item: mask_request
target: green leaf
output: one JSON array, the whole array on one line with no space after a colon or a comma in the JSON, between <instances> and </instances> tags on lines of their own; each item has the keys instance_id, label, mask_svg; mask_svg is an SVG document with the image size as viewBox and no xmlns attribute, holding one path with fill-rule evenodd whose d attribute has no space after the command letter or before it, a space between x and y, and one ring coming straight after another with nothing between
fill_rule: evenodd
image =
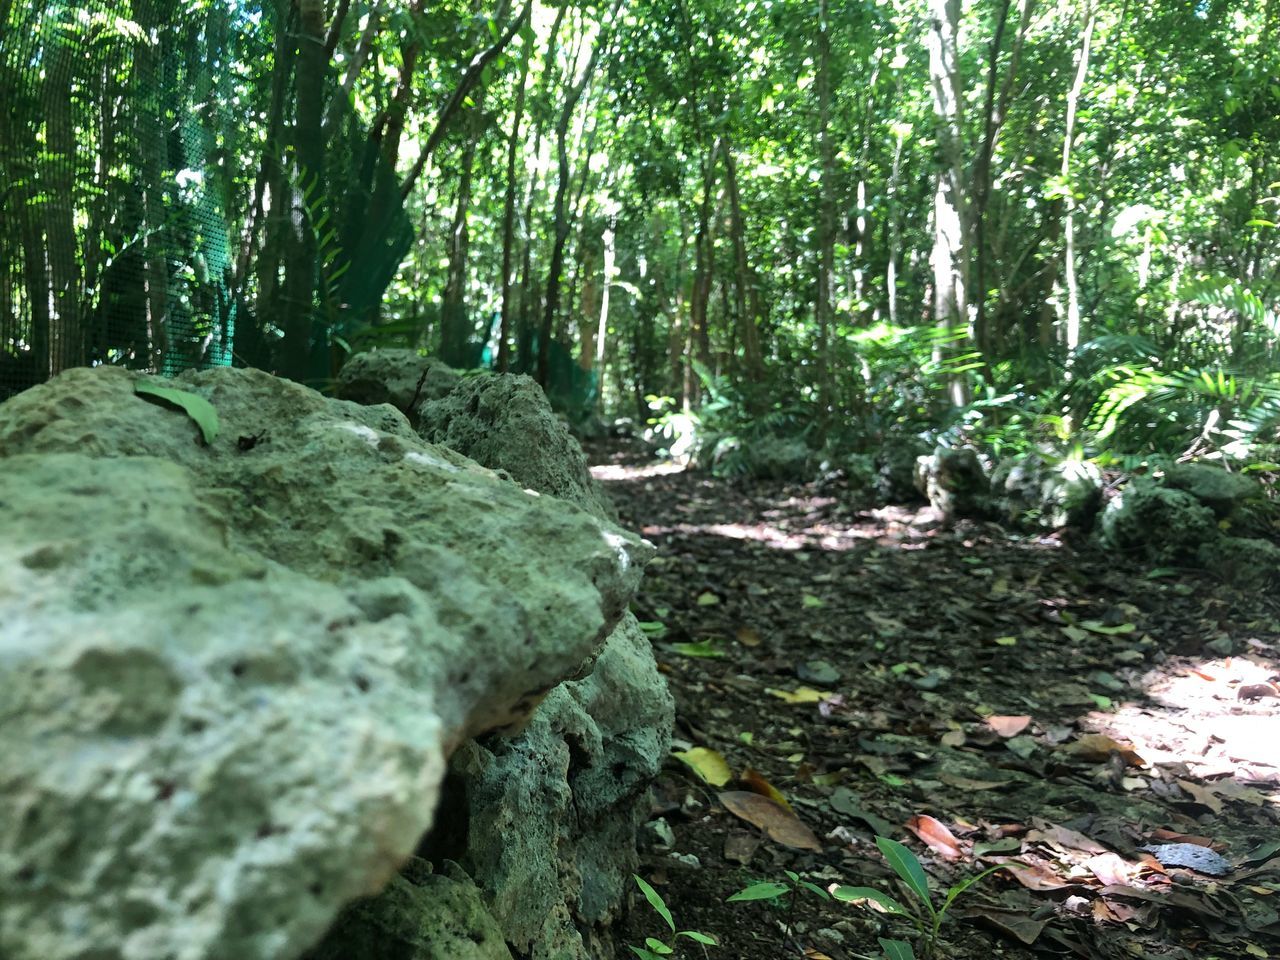
<instances>
[{"instance_id":1,"label":"green leaf","mask_svg":"<svg viewBox=\"0 0 1280 960\"><path fill-rule=\"evenodd\" d=\"M837 901L852 902L859 900L870 900L878 905L889 914L911 918L915 916L893 897L877 889L868 887L854 887L838 886L832 891L832 895Z\"/></svg>"},{"instance_id":2,"label":"green leaf","mask_svg":"<svg viewBox=\"0 0 1280 960\"><path fill-rule=\"evenodd\" d=\"M803 880L799 881L799 886L800 886L813 892L824 899L829 899L830 895L827 890L808 881Z\"/></svg>"},{"instance_id":3,"label":"green leaf","mask_svg":"<svg viewBox=\"0 0 1280 960\"><path fill-rule=\"evenodd\" d=\"M202 434L205 445L212 444L219 431L218 417L215 408L204 398L191 392L162 386L146 381L137 381L135 385L135 394L145 397L154 397L185 412L198 426Z\"/></svg>"},{"instance_id":4,"label":"green leaf","mask_svg":"<svg viewBox=\"0 0 1280 960\"><path fill-rule=\"evenodd\" d=\"M634 880L652 907L663 919L672 931L676 930L672 916L663 899L653 887L637 875L633 875Z\"/></svg>"},{"instance_id":5,"label":"green leaf","mask_svg":"<svg viewBox=\"0 0 1280 960\"><path fill-rule=\"evenodd\" d=\"M676 937L685 937L693 940L699 943L709 945L718 945L718 941L713 936L702 933L698 931L681 931L676 934Z\"/></svg>"},{"instance_id":6,"label":"green leaf","mask_svg":"<svg viewBox=\"0 0 1280 960\"><path fill-rule=\"evenodd\" d=\"M938 912L940 916L945 913L948 908L957 897L971 886L991 874L1003 869L1014 869L1014 865L1006 864L998 864L953 885L948 891L942 907ZM1021 868L1020 864L1016 866Z\"/></svg>"},{"instance_id":7,"label":"green leaf","mask_svg":"<svg viewBox=\"0 0 1280 960\"><path fill-rule=\"evenodd\" d=\"M691 657L712 658L724 657L726 655L724 651L717 648L714 641L708 640L694 643L680 642L670 645L673 651L682 655Z\"/></svg>"},{"instance_id":8,"label":"green leaf","mask_svg":"<svg viewBox=\"0 0 1280 960\"><path fill-rule=\"evenodd\" d=\"M726 902L738 902L760 900L776 900L790 891L790 887L785 884L774 882L760 882L749 886L727 898Z\"/></svg>"},{"instance_id":9,"label":"green leaf","mask_svg":"<svg viewBox=\"0 0 1280 960\"><path fill-rule=\"evenodd\" d=\"M911 944L905 941L877 938L879 945L884 952L887 960L915 960L915 955Z\"/></svg>"},{"instance_id":10,"label":"green leaf","mask_svg":"<svg viewBox=\"0 0 1280 960\"><path fill-rule=\"evenodd\" d=\"M882 836L876 836L876 844L892 868L907 885L910 890L932 911L927 877L919 861L911 851L899 842Z\"/></svg>"},{"instance_id":11,"label":"green leaf","mask_svg":"<svg viewBox=\"0 0 1280 960\"><path fill-rule=\"evenodd\" d=\"M638 625L646 637L659 639L665 636L668 631L666 625L659 621L639 621Z\"/></svg>"},{"instance_id":12,"label":"green leaf","mask_svg":"<svg viewBox=\"0 0 1280 960\"><path fill-rule=\"evenodd\" d=\"M674 954L674 949L656 938L648 937L645 942L647 947L655 953L661 956L668 956Z\"/></svg>"},{"instance_id":13,"label":"green leaf","mask_svg":"<svg viewBox=\"0 0 1280 960\"><path fill-rule=\"evenodd\" d=\"M635 955L643 960L661 960L655 953L629 944L628 947Z\"/></svg>"}]
</instances>

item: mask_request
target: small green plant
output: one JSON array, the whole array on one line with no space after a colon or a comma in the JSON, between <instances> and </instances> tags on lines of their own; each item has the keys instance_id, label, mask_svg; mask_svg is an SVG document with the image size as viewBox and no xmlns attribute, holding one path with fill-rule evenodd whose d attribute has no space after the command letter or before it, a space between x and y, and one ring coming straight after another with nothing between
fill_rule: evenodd
<instances>
[{"instance_id":1,"label":"small green plant","mask_svg":"<svg viewBox=\"0 0 1280 960\"><path fill-rule=\"evenodd\" d=\"M878 889L866 887L836 887L831 893L835 899L847 902L866 900L872 901L887 913L907 919L917 929L923 941L922 956L927 959L934 955L941 925L948 910L957 897L975 883L994 872L1012 865L1000 864L961 881L949 888L941 907L934 906L926 875L919 861L911 851L899 842L878 835L875 842L891 867L918 902L918 907L913 910ZM915 954L909 942L880 938L879 942L888 960L914 960Z\"/></svg>"},{"instance_id":2,"label":"small green plant","mask_svg":"<svg viewBox=\"0 0 1280 960\"><path fill-rule=\"evenodd\" d=\"M784 944L793 927L795 917L797 894L802 889L808 890L825 900L831 898L826 890L806 880L801 879L799 875L790 871L784 871L788 882L757 882L728 897L726 902L768 901L778 903L785 897L787 901L787 917L782 929L782 940Z\"/></svg>"},{"instance_id":3,"label":"small green plant","mask_svg":"<svg viewBox=\"0 0 1280 960\"><path fill-rule=\"evenodd\" d=\"M660 894L649 884L638 876L633 875L634 880L649 903L669 927L670 935L665 941L654 937L647 937L643 948L629 944L629 949L642 960L661 960L675 955L678 948L676 942L680 938L686 938L703 945L704 956L706 945L719 945L714 937L695 930L677 931L672 915Z\"/></svg>"}]
</instances>

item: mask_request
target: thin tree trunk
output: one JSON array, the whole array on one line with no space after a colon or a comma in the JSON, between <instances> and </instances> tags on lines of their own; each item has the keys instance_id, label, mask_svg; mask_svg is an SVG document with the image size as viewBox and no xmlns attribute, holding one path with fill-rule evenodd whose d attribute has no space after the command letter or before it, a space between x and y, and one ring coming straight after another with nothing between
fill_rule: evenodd
<instances>
[{"instance_id":1,"label":"thin tree trunk","mask_svg":"<svg viewBox=\"0 0 1280 960\"><path fill-rule=\"evenodd\" d=\"M820 186L816 236L818 263L815 305L818 333L816 366L818 395L819 419L823 423L832 413L833 384L830 362L831 330L833 323L833 290L835 230L834 191L835 165L830 133L831 93L829 21L829 0L820 0L816 40L816 83L818 102L818 148L820 167Z\"/></svg>"},{"instance_id":2,"label":"thin tree trunk","mask_svg":"<svg viewBox=\"0 0 1280 960\"><path fill-rule=\"evenodd\" d=\"M523 117L527 82L532 52L526 45L522 52L522 66L518 82L511 133L508 142L506 170L506 186L504 206L501 314L497 363L498 372L507 372L510 362L510 347L513 304L512 300L515 216L519 183L516 171L520 130Z\"/></svg>"},{"instance_id":3,"label":"thin tree trunk","mask_svg":"<svg viewBox=\"0 0 1280 960\"><path fill-rule=\"evenodd\" d=\"M1095 23L1094 12L1091 5L1087 10L1078 59L1076 76L1067 98L1066 125L1062 154L1061 177L1065 192L1064 247L1064 279L1067 297L1065 324L1065 344L1067 352L1066 373L1070 378L1074 357L1080 342L1081 318L1075 254L1074 189L1071 178L1071 160L1079 101L1088 72L1092 36Z\"/></svg>"},{"instance_id":4,"label":"thin tree trunk","mask_svg":"<svg viewBox=\"0 0 1280 960\"><path fill-rule=\"evenodd\" d=\"M468 217L472 188L475 154L482 131L477 114L473 114L471 135L468 139L462 155L456 206L449 237L448 269L441 310L442 339L441 358L451 366L471 366L467 348L471 326L468 320L465 296L468 247Z\"/></svg>"},{"instance_id":5,"label":"thin tree trunk","mask_svg":"<svg viewBox=\"0 0 1280 960\"><path fill-rule=\"evenodd\" d=\"M747 255L745 233L735 157L729 141L725 138L720 142L725 161L725 181L730 217L730 231L735 261L734 308L737 314L739 326L739 336L743 351L743 367L747 381L758 384L763 380L764 372L760 346L758 326L759 319L758 298Z\"/></svg>"},{"instance_id":6,"label":"thin tree trunk","mask_svg":"<svg viewBox=\"0 0 1280 960\"><path fill-rule=\"evenodd\" d=\"M569 87L556 129L558 177L554 206L553 241L548 271L537 364L537 380L546 390L549 378L549 355L555 315L559 305L565 250L570 230L568 218L568 196L570 185L570 170L567 139L574 111L592 77L598 58L606 39L599 36L578 82Z\"/></svg>"},{"instance_id":7,"label":"thin tree trunk","mask_svg":"<svg viewBox=\"0 0 1280 960\"><path fill-rule=\"evenodd\" d=\"M53 307L52 373L84 364L84 346L79 311L81 281L77 253L73 183L76 172L76 132L71 103L74 54L59 30L45 47L44 78L41 104L44 112L45 144L50 158L43 169L48 172L45 209L47 248Z\"/></svg>"}]
</instances>

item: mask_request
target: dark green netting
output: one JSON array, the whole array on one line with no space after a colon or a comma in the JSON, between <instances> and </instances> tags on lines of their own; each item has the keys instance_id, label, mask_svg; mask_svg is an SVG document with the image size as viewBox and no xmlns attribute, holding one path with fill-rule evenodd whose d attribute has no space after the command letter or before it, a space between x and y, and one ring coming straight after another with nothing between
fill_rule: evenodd
<instances>
[{"instance_id":1,"label":"dark green netting","mask_svg":"<svg viewBox=\"0 0 1280 960\"><path fill-rule=\"evenodd\" d=\"M72 366L106 363L171 374L183 369L241 362L323 383L337 365L330 348L377 320L377 306L413 239L395 178L332 75L324 79L323 170L306 170L294 153L295 61L300 46L294 5L222 0L18 3L0 0L0 399Z\"/></svg>"}]
</instances>

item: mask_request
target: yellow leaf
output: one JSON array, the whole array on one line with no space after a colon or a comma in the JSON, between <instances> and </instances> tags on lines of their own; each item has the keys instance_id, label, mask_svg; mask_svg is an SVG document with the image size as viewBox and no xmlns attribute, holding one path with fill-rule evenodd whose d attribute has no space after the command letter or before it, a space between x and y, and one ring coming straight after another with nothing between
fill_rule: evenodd
<instances>
[{"instance_id":1,"label":"yellow leaf","mask_svg":"<svg viewBox=\"0 0 1280 960\"><path fill-rule=\"evenodd\" d=\"M766 688L766 692L790 704L809 704L822 702L829 694L806 686L802 686L794 691L789 691L772 688Z\"/></svg>"},{"instance_id":2,"label":"yellow leaf","mask_svg":"<svg viewBox=\"0 0 1280 960\"><path fill-rule=\"evenodd\" d=\"M688 751L672 752L674 756L688 766L711 786L722 787L732 779L731 769L723 756L713 749L702 747L695 747Z\"/></svg>"}]
</instances>

